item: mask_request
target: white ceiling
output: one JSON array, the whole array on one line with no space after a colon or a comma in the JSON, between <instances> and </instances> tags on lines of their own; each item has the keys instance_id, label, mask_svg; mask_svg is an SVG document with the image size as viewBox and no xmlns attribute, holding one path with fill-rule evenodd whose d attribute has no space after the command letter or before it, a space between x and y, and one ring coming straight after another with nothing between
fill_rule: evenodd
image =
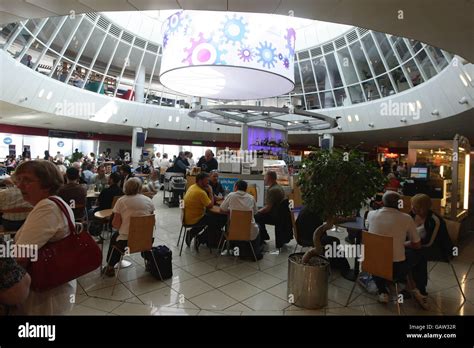
<instances>
[{"instance_id":1,"label":"white ceiling","mask_svg":"<svg viewBox=\"0 0 474 348\"><path fill-rule=\"evenodd\" d=\"M474 1L470 0L348 0L228 0L165 0L159 1L149 0L17 0L0 0L0 23L8 23L30 18L46 17L69 14L72 9L77 13L89 12L163 10L179 8L190 10L207 10L272 13L287 15L291 9L295 16L361 27L392 34L403 37L412 38L457 54L474 63L474 16Z\"/></svg>"}]
</instances>

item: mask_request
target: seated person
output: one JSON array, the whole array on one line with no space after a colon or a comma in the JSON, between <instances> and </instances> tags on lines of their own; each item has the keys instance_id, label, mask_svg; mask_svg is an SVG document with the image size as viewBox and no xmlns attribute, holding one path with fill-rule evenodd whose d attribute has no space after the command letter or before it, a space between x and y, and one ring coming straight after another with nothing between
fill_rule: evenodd
<instances>
[{"instance_id":1,"label":"seated person","mask_svg":"<svg viewBox=\"0 0 474 348\"><path fill-rule=\"evenodd\" d=\"M255 216L256 221L259 226L260 235L263 240L269 240L270 238L267 231L265 226L266 224L275 225L277 220L277 213L279 204L285 199L285 193L283 189L277 182L277 176L276 172L272 171L268 171L264 178L265 185L269 186L266 193L265 206L259 210Z\"/></svg>"},{"instance_id":2,"label":"seated person","mask_svg":"<svg viewBox=\"0 0 474 348\"><path fill-rule=\"evenodd\" d=\"M209 174L204 172L196 175L196 183L190 186L186 192L184 198L185 220L184 218L185 224L190 225L206 226L205 230L198 236L199 232L202 230L202 227L197 227L190 229L185 237L186 244L190 246L191 240L198 235L195 241L195 248L198 249L200 244L206 243L209 247L213 244L216 239L220 238L220 229L225 225L226 217L225 215L208 214L205 210L214 207L214 198L211 187L209 185ZM212 243L210 243L212 238Z\"/></svg>"},{"instance_id":3,"label":"seated person","mask_svg":"<svg viewBox=\"0 0 474 348\"><path fill-rule=\"evenodd\" d=\"M209 149L205 151L205 155L201 157L196 165L196 166L201 168L201 171L210 173L213 170L217 170L218 168L218 163L216 159L214 157L214 153Z\"/></svg>"},{"instance_id":4,"label":"seated person","mask_svg":"<svg viewBox=\"0 0 474 348\"><path fill-rule=\"evenodd\" d=\"M159 177L160 179L160 174L159 170L153 170L150 175L146 188L144 188L145 190L149 192L156 193L160 190L160 184Z\"/></svg>"},{"instance_id":5,"label":"seated person","mask_svg":"<svg viewBox=\"0 0 474 348\"><path fill-rule=\"evenodd\" d=\"M405 280L410 269L412 272L416 287L413 291L415 298L424 309L428 309L426 286L427 282L426 261L420 253L416 253L414 249L419 249L421 245L420 239L417 233L416 226L412 218L408 215L398 210L398 203L401 198L397 192L391 191L386 191L382 198L384 207L378 210L369 212L368 217L368 229L369 233L375 233L381 235L393 237L393 279ZM374 276L374 280L377 286L379 295L378 302L385 303L389 303L389 298L388 291L386 285L386 281L382 278Z\"/></svg>"},{"instance_id":6,"label":"seated person","mask_svg":"<svg viewBox=\"0 0 474 348\"><path fill-rule=\"evenodd\" d=\"M234 192L230 193L225 199L220 208L221 211L226 213L233 210L252 211L251 231L250 236L253 249L256 255L257 259L261 259L263 256L261 253L259 233L258 225L256 223L253 215L257 212L257 208L255 200L252 195L251 195L246 192L248 185L246 181L240 180L234 184ZM245 242L238 242L241 251L239 255L244 257L247 256L252 256L253 261L253 256L251 252L242 253L249 244Z\"/></svg>"},{"instance_id":7,"label":"seated person","mask_svg":"<svg viewBox=\"0 0 474 348\"><path fill-rule=\"evenodd\" d=\"M108 183L109 187L102 190L98 198L98 204L97 211L107 209L111 209L113 200L115 196L122 196L124 192L120 189L119 184L122 177L117 173L112 173L108 179Z\"/></svg>"},{"instance_id":8,"label":"seated person","mask_svg":"<svg viewBox=\"0 0 474 348\"><path fill-rule=\"evenodd\" d=\"M93 184L97 187L102 187L102 189L106 187L108 184L108 177L106 174L105 166L103 165L99 165L97 169L97 172L93 177L91 181L91 184Z\"/></svg>"},{"instance_id":9,"label":"seated person","mask_svg":"<svg viewBox=\"0 0 474 348\"><path fill-rule=\"evenodd\" d=\"M385 190L398 191L398 190L400 187L400 181L399 181L394 173L390 173L387 175L387 179L389 180L385 187Z\"/></svg>"},{"instance_id":10,"label":"seated person","mask_svg":"<svg viewBox=\"0 0 474 348\"><path fill-rule=\"evenodd\" d=\"M213 193L216 199L219 196L224 196L225 191L223 187L218 180L219 176L219 174L217 170L213 170L210 174L209 183L213 191Z\"/></svg>"},{"instance_id":11,"label":"seated person","mask_svg":"<svg viewBox=\"0 0 474 348\"><path fill-rule=\"evenodd\" d=\"M121 178L122 177L120 182L119 185L122 190L124 190L124 185L127 180L135 176L134 175L132 172L132 168L130 165L124 164L119 167L119 173L121 174Z\"/></svg>"},{"instance_id":12,"label":"seated person","mask_svg":"<svg viewBox=\"0 0 474 348\"><path fill-rule=\"evenodd\" d=\"M124 251L127 246L130 223L131 217L135 217L149 215L154 213L154 206L150 198L141 194L142 186L142 181L138 178L132 178L126 181L124 188L125 195L118 199L113 211L114 215L112 222L112 226L119 230L112 235L107 257L107 265L104 271L107 276L114 276L115 274L114 267L120 259L121 255L117 250L113 248L114 245L122 251Z\"/></svg>"},{"instance_id":13,"label":"seated person","mask_svg":"<svg viewBox=\"0 0 474 348\"><path fill-rule=\"evenodd\" d=\"M9 309L13 306L20 305L28 298L31 279L28 273L20 266L17 263L13 258L1 257L0 260L0 316L7 315L9 314Z\"/></svg>"},{"instance_id":14,"label":"seated person","mask_svg":"<svg viewBox=\"0 0 474 348\"><path fill-rule=\"evenodd\" d=\"M87 196L87 186L79 183L80 176L79 170L74 167L67 168L66 175L67 183L59 189L58 196L62 198L73 210L76 219L82 218L84 214Z\"/></svg>"},{"instance_id":15,"label":"seated person","mask_svg":"<svg viewBox=\"0 0 474 348\"><path fill-rule=\"evenodd\" d=\"M6 185L6 189L0 190L0 212L3 211L2 219L1 219L3 227L7 231L15 231L19 229L23 224L29 212L28 211L18 212L13 211L16 210L30 210L33 208L32 205L24 200L22 193L19 188L13 185L13 181L9 178L2 181Z\"/></svg>"},{"instance_id":16,"label":"seated person","mask_svg":"<svg viewBox=\"0 0 474 348\"><path fill-rule=\"evenodd\" d=\"M431 210L431 198L425 194L417 194L411 198L411 202L412 210L411 215L417 227L417 231L421 240L421 248L420 250L427 260L449 260L452 256L453 249L453 244L450 238L447 228L446 223L443 218Z\"/></svg>"},{"instance_id":17,"label":"seated person","mask_svg":"<svg viewBox=\"0 0 474 348\"><path fill-rule=\"evenodd\" d=\"M95 183L93 181L94 176L93 169L94 167L91 163L83 165L83 170L82 175L83 179L86 183L87 184L91 184Z\"/></svg>"}]
</instances>

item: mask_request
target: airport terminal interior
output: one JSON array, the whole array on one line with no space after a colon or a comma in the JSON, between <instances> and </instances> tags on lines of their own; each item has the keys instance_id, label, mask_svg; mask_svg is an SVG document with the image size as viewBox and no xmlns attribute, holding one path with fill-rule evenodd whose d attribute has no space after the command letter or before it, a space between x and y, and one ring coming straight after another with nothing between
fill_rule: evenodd
<instances>
[{"instance_id":1,"label":"airport terminal interior","mask_svg":"<svg viewBox=\"0 0 474 348\"><path fill-rule=\"evenodd\" d=\"M24 0L0 2L0 315L191 315L260 315L371 316L474 315L474 167L470 142L474 142L474 57L473 2L434 0L431 6L420 6L414 1L306 1L274 0L260 1Z\"/></svg>"}]
</instances>

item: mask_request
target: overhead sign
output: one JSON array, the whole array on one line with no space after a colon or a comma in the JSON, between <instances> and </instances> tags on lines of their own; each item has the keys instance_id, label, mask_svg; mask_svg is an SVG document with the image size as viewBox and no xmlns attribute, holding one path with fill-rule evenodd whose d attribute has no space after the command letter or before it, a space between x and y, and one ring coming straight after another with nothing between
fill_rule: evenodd
<instances>
[{"instance_id":1,"label":"overhead sign","mask_svg":"<svg viewBox=\"0 0 474 348\"><path fill-rule=\"evenodd\" d=\"M58 147L64 147L64 142L63 141L59 141L57 144Z\"/></svg>"},{"instance_id":2,"label":"overhead sign","mask_svg":"<svg viewBox=\"0 0 474 348\"><path fill-rule=\"evenodd\" d=\"M3 141L4 143L4 144L8 145L12 143L13 141L11 137L5 137Z\"/></svg>"}]
</instances>

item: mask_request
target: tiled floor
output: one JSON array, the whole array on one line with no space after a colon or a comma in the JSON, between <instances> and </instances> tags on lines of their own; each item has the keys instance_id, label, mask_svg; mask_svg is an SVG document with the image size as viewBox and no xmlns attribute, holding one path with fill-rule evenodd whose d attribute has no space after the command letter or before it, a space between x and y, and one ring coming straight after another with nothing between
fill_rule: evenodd
<instances>
[{"instance_id":1,"label":"tiled floor","mask_svg":"<svg viewBox=\"0 0 474 348\"><path fill-rule=\"evenodd\" d=\"M98 270L84 276L79 279L75 306L71 315L397 315L395 304L384 305L377 303L376 297L366 292L357 286L351 303L348 307L344 306L353 283L341 277L338 272L331 272L328 294L328 306L319 310L305 310L289 303L287 293L287 258L294 250L294 240L277 255L270 252L275 248L272 240L268 244L268 251L260 262L260 272L255 262L244 261L230 256L222 256L216 269L216 250L212 254L203 246L198 254L185 246L181 258L176 245L180 228L178 208L169 208L161 203L161 193L153 198L157 211L157 234L156 245L166 245L173 251L173 277L163 282L157 280L145 271L143 260L138 253L127 258L133 263L131 267L121 270L118 282L113 295L111 290L115 278L102 278ZM431 311L424 311L412 300L407 300L401 307L403 315L474 315L474 268L466 276L474 256L474 240L464 247L454 264L467 300L463 304L461 294L448 264L428 264L430 269L428 288ZM343 240L346 235L345 230L330 232ZM269 229L270 236L274 236L273 230Z\"/></svg>"}]
</instances>

